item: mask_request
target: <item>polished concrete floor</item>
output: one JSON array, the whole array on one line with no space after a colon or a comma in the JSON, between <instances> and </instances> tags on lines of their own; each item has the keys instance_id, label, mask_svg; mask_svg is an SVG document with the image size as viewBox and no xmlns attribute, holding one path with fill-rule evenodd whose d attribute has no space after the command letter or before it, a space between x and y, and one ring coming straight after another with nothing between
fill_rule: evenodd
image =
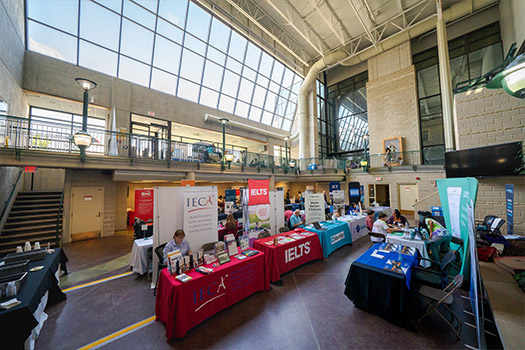
<instances>
[{"instance_id":1,"label":"polished concrete floor","mask_svg":"<svg viewBox=\"0 0 525 350\"><path fill-rule=\"evenodd\" d=\"M413 319L414 331L395 326L380 318L354 307L343 293L345 279L351 263L369 247L368 238L362 238L352 245L342 247L325 260L306 264L282 276L282 286L272 285L270 292L260 292L213 316L188 332L184 339L166 342L164 324L155 322L105 345L103 349L393 349L464 348L464 343L475 346L474 330L463 326L462 340L456 341L455 336L438 317L430 317L419 323ZM81 347L154 315L155 299L145 276L133 274L118 279L68 292L68 299L45 309L49 316L36 344L36 349L75 349ZM72 286L129 271L126 264L132 244L132 236L123 234L107 238L70 244L63 247L70 260L68 267L71 274L62 277L62 286ZM412 300L414 318L421 314L421 301L416 298ZM457 314L469 317L461 312L464 303L458 294L456 301Z\"/></svg>"}]
</instances>

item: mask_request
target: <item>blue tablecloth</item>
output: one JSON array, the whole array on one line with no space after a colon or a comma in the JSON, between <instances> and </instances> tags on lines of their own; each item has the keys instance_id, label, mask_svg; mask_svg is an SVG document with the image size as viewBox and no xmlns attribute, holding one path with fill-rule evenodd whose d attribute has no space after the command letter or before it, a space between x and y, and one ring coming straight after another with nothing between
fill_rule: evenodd
<instances>
[{"instance_id":1,"label":"blue tablecloth","mask_svg":"<svg viewBox=\"0 0 525 350\"><path fill-rule=\"evenodd\" d=\"M401 245L396 245L385 243L377 243L370 248L355 261L355 262L387 271L404 275L408 289L410 289L411 270L415 263L417 251L415 248L406 247ZM378 250L383 250L390 247L394 247L395 249L387 253ZM378 255L384 256L383 259L372 256L375 250ZM405 249L404 253L401 249Z\"/></svg>"},{"instance_id":2,"label":"blue tablecloth","mask_svg":"<svg viewBox=\"0 0 525 350\"><path fill-rule=\"evenodd\" d=\"M347 222L324 221L319 224L326 230L316 230L313 226L309 225L304 227L305 230L316 233L319 237L323 251L324 258L327 258L332 252L345 245L352 243L352 239L350 231Z\"/></svg>"}]
</instances>

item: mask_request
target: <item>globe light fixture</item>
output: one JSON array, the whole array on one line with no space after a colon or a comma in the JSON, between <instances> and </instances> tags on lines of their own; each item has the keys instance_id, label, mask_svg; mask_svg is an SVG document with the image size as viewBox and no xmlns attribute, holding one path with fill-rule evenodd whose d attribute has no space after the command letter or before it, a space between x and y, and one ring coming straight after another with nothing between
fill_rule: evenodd
<instances>
[{"instance_id":1,"label":"globe light fixture","mask_svg":"<svg viewBox=\"0 0 525 350\"><path fill-rule=\"evenodd\" d=\"M80 159L83 164L86 159L86 149L90 147L92 143L93 139L91 135L87 131L88 108L89 100L89 91L97 87L97 83L85 78L75 78L75 81L81 86L84 91L83 98L83 106L82 127L81 131L77 132L73 137L73 141L76 146L80 149Z\"/></svg>"},{"instance_id":2,"label":"globe light fixture","mask_svg":"<svg viewBox=\"0 0 525 350\"><path fill-rule=\"evenodd\" d=\"M512 96L519 98L525 98L525 54L521 54L512 62L501 72L496 75L491 81L487 83L486 87L489 89L496 89L503 88L506 92Z\"/></svg>"}]
</instances>

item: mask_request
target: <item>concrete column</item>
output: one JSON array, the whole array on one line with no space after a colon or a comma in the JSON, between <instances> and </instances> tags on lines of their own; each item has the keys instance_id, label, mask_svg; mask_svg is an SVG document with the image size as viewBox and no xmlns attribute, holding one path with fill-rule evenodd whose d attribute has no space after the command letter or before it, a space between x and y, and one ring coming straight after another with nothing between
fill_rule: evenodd
<instances>
[{"instance_id":1,"label":"concrete column","mask_svg":"<svg viewBox=\"0 0 525 350\"><path fill-rule=\"evenodd\" d=\"M185 181L186 180L195 180L195 172L188 172L186 175Z\"/></svg>"},{"instance_id":2,"label":"concrete column","mask_svg":"<svg viewBox=\"0 0 525 350\"><path fill-rule=\"evenodd\" d=\"M438 47L439 69L439 75L441 88L442 110L444 134L445 148L447 150L454 150L455 148L454 128L453 119L453 99L448 48L446 25L442 15L441 0L437 0L437 7L438 19L436 24Z\"/></svg>"},{"instance_id":3,"label":"concrete column","mask_svg":"<svg viewBox=\"0 0 525 350\"><path fill-rule=\"evenodd\" d=\"M275 176L273 175L271 176L270 177L269 186L269 190L271 191L275 191Z\"/></svg>"}]
</instances>

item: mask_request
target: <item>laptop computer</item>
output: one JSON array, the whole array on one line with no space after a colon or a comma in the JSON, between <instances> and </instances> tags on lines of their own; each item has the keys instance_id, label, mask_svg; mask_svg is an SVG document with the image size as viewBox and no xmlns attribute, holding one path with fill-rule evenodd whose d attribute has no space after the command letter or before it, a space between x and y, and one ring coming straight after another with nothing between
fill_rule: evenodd
<instances>
[{"instance_id":1,"label":"laptop computer","mask_svg":"<svg viewBox=\"0 0 525 350\"><path fill-rule=\"evenodd\" d=\"M322 227L319 223L320 222L313 222L312 225L316 228L314 229L322 231L326 230L326 229Z\"/></svg>"}]
</instances>

